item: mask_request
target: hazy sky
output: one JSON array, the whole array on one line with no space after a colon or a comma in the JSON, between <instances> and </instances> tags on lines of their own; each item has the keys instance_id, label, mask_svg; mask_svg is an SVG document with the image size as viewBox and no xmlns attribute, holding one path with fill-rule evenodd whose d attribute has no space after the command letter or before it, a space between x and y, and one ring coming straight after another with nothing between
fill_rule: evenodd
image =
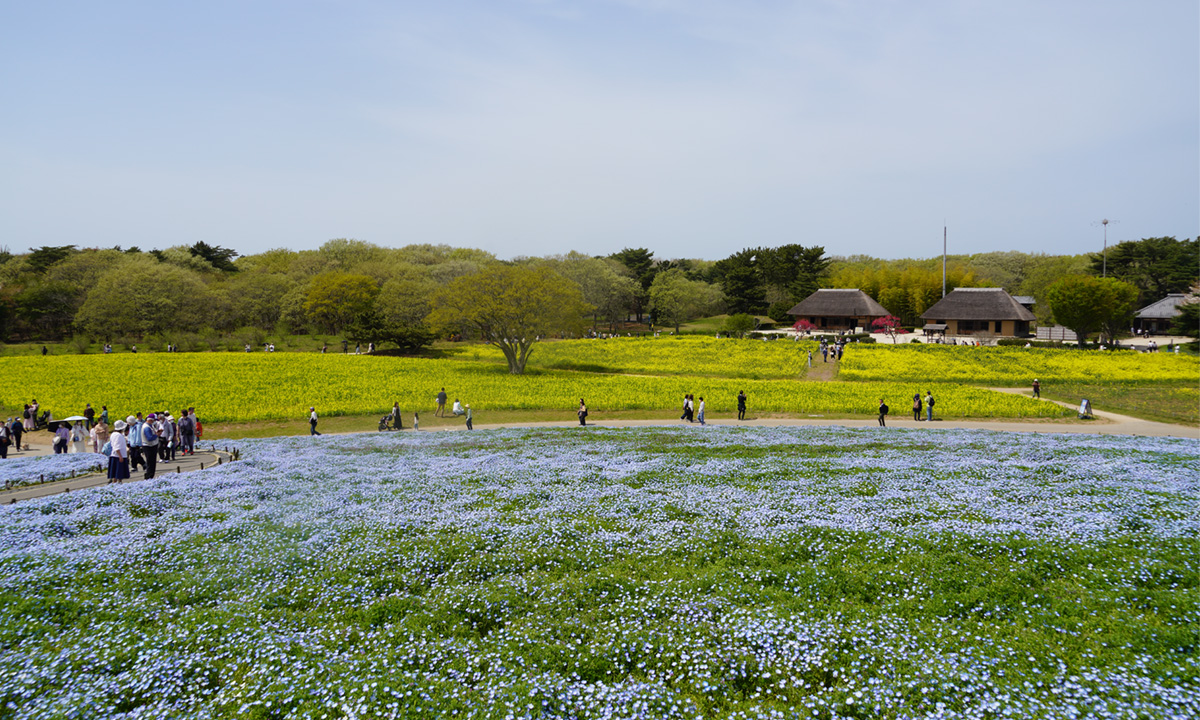
<instances>
[{"instance_id":1,"label":"hazy sky","mask_svg":"<svg viewBox=\"0 0 1200 720\"><path fill-rule=\"evenodd\" d=\"M1009 250L1061 254L1099 251L1107 216L1109 242L1153 236L1195 237L1200 225L1200 16L1196 0L763 1L755 0L431 0L427 2L280 0L0 1L0 244L17 253L41 245L169 247L203 240L249 254L276 247L315 248L331 238L351 237L391 247L424 242L483 248L503 257L648 247L659 257L720 258L747 246L788 244L823 245L829 253L922 258L940 254L944 221L952 254Z\"/></svg>"}]
</instances>

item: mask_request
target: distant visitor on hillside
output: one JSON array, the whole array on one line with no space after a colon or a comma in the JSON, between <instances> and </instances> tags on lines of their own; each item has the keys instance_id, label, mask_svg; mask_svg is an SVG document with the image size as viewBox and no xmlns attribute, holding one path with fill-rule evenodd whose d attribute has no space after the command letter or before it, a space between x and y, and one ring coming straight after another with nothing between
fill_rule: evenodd
<instances>
[{"instance_id":1,"label":"distant visitor on hillside","mask_svg":"<svg viewBox=\"0 0 1200 720\"><path fill-rule=\"evenodd\" d=\"M889 411L888 407L885 403L882 397L879 402L878 411L878 424L882 427L886 427L885 418Z\"/></svg>"},{"instance_id":2,"label":"distant visitor on hillside","mask_svg":"<svg viewBox=\"0 0 1200 720\"><path fill-rule=\"evenodd\" d=\"M452 414L457 417L465 414L463 407L459 399L457 397L453 403L452 410Z\"/></svg>"},{"instance_id":3,"label":"distant visitor on hillside","mask_svg":"<svg viewBox=\"0 0 1200 720\"><path fill-rule=\"evenodd\" d=\"M310 413L309 417L310 431L310 436L318 436L322 434L317 431L318 417L315 407L310 407Z\"/></svg>"},{"instance_id":4,"label":"distant visitor on hillside","mask_svg":"<svg viewBox=\"0 0 1200 720\"><path fill-rule=\"evenodd\" d=\"M747 397L744 391L740 390L737 398L738 420L745 420Z\"/></svg>"},{"instance_id":5,"label":"distant visitor on hillside","mask_svg":"<svg viewBox=\"0 0 1200 720\"><path fill-rule=\"evenodd\" d=\"M444 386L437 395L436 398L437 408L435 411L435 417L439 416L444 417L446 400L447 400L447 395Z\"/></svg>"},{"instance_id":6,"label":"distant visitor on hillside","mask_svg":"<svg viewBox=\"0 0 1200 720\"><path fill-rule=\"evenodd\" d=\"M577 415L581 426L586 426L586 420L588 413L586 405L583 398L580 398L579 407L577 411Z\"/></svg>"}]
</instances>

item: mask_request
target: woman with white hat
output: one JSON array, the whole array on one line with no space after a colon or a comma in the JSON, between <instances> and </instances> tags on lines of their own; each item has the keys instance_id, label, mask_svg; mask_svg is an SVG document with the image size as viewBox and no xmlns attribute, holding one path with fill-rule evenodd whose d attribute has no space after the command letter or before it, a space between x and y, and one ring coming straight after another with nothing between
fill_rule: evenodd
<instances>
[{"instance_id":1,"label":"woman with white hat","mask_svg":"<svg viewBox=\"0 0 1200 720\"><path fill-rule=\"evenodd\" d=\"M109 458L108 477L110 483L120 481L129 478L129 456L128 445L125 435L128 427L124 421L118 420L114 425L114 430L110 436L111 454Z\"/></svg>"}]
</instances>

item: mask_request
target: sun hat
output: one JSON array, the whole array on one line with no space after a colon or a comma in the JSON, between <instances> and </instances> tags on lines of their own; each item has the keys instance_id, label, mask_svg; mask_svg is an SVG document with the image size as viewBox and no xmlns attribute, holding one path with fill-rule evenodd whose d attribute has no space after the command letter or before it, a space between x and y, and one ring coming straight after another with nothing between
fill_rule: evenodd
<instances>
[{"instance_id":1,"label":"sun hat","mask_svg":"<svg viewBox=\"0 0 1200 720\"><path fill-rule=\"evenodd\" d=\"M154 419L158 419L155 413L149 413L147 417L148 420Z\"/></svg>"},{"instance_id":2,"label":"sun hat","mask_svg":"<svg viewBox=\"0 0 1200 720\"><path fill-rule=\"evenodd\" d=\"M121 420L117 420L114 425L114 429L118 431L124 430L128 426L125 422Z\"/></svg>"},{"instance_id":3,"label":"sun hat","mask_svg":"<svg viewBox=\"0 0 1200 720\"><path fill-rule=\"evenodd\" d=\"M127 417L125 421L127 425L132 424L136 422L136 418L132 415Z\"/></svg>"}]
</instances>

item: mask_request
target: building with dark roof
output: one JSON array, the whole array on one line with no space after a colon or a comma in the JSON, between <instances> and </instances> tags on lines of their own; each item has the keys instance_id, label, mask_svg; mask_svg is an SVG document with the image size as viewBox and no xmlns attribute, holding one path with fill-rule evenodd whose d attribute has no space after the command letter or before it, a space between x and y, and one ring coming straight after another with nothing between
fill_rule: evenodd
<instances>
[{"instance_id":1,"label":"building with dark roof","mask_svg":"<svg viewBox=\"0 0 1200 720\"><path fill-rule=\"evenodd\" d=\"M816 327L823 330L849 330L857 327L868 328L874 320L893 314L859 289L819 289L789 310L788 314L795 316L797 321L806 320Z\"/></svg>"},{"instance_id":2,"label":"building with dark roof","mask_svg":"<svg viewBox=\"0 0 1200 720\"><path fill-rule=\"evenodd\" d=\"M1138 311L1134 317L1134 326L1144 333L1153 334L1165 334L1169 332L1175 319L1181 312L1180 306L1188 300L1185 293L1173 293L1160 300Z\"/></svg>"},{"instance_id":3,"label":"building with dark roof","mask_svg":"<svg viewBox=\"0 0 1200 720\"><path fill-rule=\"evenodd\" d=\"M1036 320L1035 315L1001 288L958 288L949 293L920 316L927 323L926 328L933 327L950 335L1024 336L1030 333L1030 324Z\"/></svg>"}]
</instances>

